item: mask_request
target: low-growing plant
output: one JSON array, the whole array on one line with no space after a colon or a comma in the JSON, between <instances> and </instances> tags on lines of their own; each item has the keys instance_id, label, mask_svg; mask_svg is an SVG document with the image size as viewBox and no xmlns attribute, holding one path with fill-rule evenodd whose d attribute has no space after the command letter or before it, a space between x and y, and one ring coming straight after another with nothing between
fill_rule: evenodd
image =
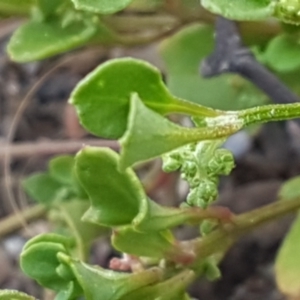
<instances>
[{"instance_id":1,"label":"low-growing plant","mask_svg":"<svg viewBox=\"0 0 300 300\"><path fill-rule=\"evenodd\" d=\"M22 270L42 286L56 292L56 300L78 299L103 300L132 300L137 299L184 300L191 299L187 292L189 285L200 276L213 280L221 276L218 265L228 250L241 236L263 224L300 208L299 178L294 178L283 186L276 203L236 216L226 208L212 205L218 196L218 184L220 175L229 175L235 165L232 153L221 146L227 138L238 131L252 125L300 117L300 105L297 101L298 77L300 69L299 42L300 2L296 0L279 1L271 0L201 0L202 6L196 1L175 1L182 12L181 24L172 25L177 29L189 22L193 23L161 43L160 51L166 67L166 84L159 69L144 61L131 58L110 60L100 65L77 85L70 97L70 103L74 105L81 123L90 133L103 138L118 139L121 147L119 154L110 149L86 146L75 156L61 156L50 160L48 172L33 175L24 181L24 188L31 197L45 206L55 226L55 232L37 236L27 242L21 254L20 262ZM122 10L133 1L127 0L110 1L96 0L34 1L0 0L0 9L3 14L30 14L31 19L14 33L8 45L8 52L12 59L22 62L45 58L86 44L124 45L148 43L173 31L159 30L149 37L132 33L123 37L111 23L119 15L103 16ZM164 207L149 198L133 166L162 156L164 172L178 171L189 186L189 192L185 202L178 207ZM298 217L279 251L276 263L276 274L279 288L291 298L299 297L299 232L300 225ZM275 34L252 32L248 28L242 29L244 41L254 52L244 46L233 22L220 18L217 24L216 45L214 52L213 27L203 22L211 19L200 18L194 10L203 12L204 8L230 19L258 21L274 17L285 24L281 27L273 21L276 26ZM88 261L90 247L97 237L110 234L112 247L124 255L111 261L111 269L90 265ZM199 227L199 237L183 241L176 239L173 230L182 225ZM140 1L130 4L151 11L172 11L169 1ZM185 127L168 119L170 113L188 116L193 122L193 127ZM0 294L1 299L34 299L22 293L4 290ZM202 61L202 73L206 76L229 73L209 80L198 76L198 65ZM266 104L265 92L274 101L288 103ZM193 24L198 17L202 23ZM263 64L272 69L272 74Z\"/></svg>"}]
</instances>

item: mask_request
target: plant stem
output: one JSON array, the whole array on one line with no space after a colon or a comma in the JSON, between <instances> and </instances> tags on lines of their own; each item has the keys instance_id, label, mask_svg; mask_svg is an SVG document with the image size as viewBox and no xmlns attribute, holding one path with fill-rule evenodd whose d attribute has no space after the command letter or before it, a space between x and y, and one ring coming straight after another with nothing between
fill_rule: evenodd
<instances>
[{"instance_id":1,"label":"plant stem","mask_svg":"<svg viewBox=\"0 0 300 300\"><path fill-rule=\"evenodd\" d=\"M296 95L272 73L268 69L258 62L248 47L243 46L240 34L238 30L235 22L219 17L216 22L216 43L214 52L202 62L201 68L201 72L204 77L210 77L219 75L223 73L236 73L247 79L268 95L275 103L292 103L300 101L299 97Z\"/></svg>"},{"instance_id":2,"label":"plant stem","mask_svg":"<svg viewBox=\"0 0 300 300\"><path fill-rule=\"evenodd\" d=\"M232 227L232 232L239 235L244 234L268 222L273 221L286 215L290 213L296 213L300 206L300 198L296 198L292 200L283 200L277 201L273 203L237 216Z\"/></svg>"},{"instance_id":3,"label":"plant stem","mask_svg":"<svg viewBox=\"0 0 300 300\"><path fill-rule=\"evenodd\" d=\"M181 28L181 24L177 24L172 27L162 30L161 31L149 34L139 33L141 34L135 34L125 35L117 34L116 37L116 44L119 44L123 46L131 47L135 46L146 45L150 43L153 43L169 36L175 33L176 32Z\"/></svg>"},{"instance_id":4,"label":"plant stem","mask_svg":"<svg viewBox=\"0 0 300 300\"><path fill-rule=\"evenodd\" d=\"M243 118L244 126L248 126L252 124L258 123L262 123L278 121L286 120L300 117L300 103L296 103L282 104L277 104L260 106L243 110L238 112L239 117Z\"/></svg>"},{"instance_id":5,"label":"plant stem","mask_svg":"<svg viewBox=\"0 0 300 300\"><path fill-rule=\"evenodd\" d=\"M110 28L117 31L125 32L147 30L167 28L171 28L181 22L174 17L167 14L159 14L157 15L150 15L152 16L146 15L114 15L107 17L102 17L102 21Z\"/></svg>"},{"instance_id":6,"label":"plant stem","mask_svg":"<svg viewBox=\"0 0 300 300\"><path fill-rule=\"evenodd\" d=\"M10 156L13 158L29 157L33 155L37 156L48 155L54 155L64 153L72 153L77 151L81 149L85 145L89 145L103 147L108 147L118 151L120 145L115 141L110 140L88 139L84 139L82 140L72 140L64 141L66 140L48 141L38 142L16 143L10 144L8 147ZM6 145L0 145L0 161L5 158Z\"/></svg>"},{"instance_id":7,"label":"plant stem","mask_svg":"<svg viewBox=\"0 0 300 300\"><path fill-rule=\"evenodd\" d=\"M64 220L70 229L75 238L77 246L76 249L77 247L78 254L77 252L78 257L81 261L86 262L88 258L88 249L87 245L85 245L82 239L82 238L78 232L78 230L76 226L77 225L76 223L70 215L70 212L66 210L63 206L60 206L58 209L60 210L63 216Z\"/></svg>"},{"instance_id":8,"label":"plant stem","mask_svg":"<svg viewBox=\"0 0 300 300\"><path fill-rule=\"evenodd\" d=\"M24 221L29 222L33 221L42 217L45 215L46 211L45 207L42 205L36 205L34 206L33 206L23 210L16 214L11 215L0 220L0 237L2 237L15 231L21 229L24 223Z\"/></svg>"},{"instance_id":9,"label":"plant stem","mask_svg":"<svg viewBox=\"0 0 300 300\"><path fill-rule=\"evenodd\" d=\"M195 254L197 258L192 264L195 265L202 261L209 256L218 253L225 253L231 245L239 238L249 232L268 222L273 221L295 211L300 208L300 197L293 200L281 200L271 204L240 215L234 218L232 224L223 224L222 228L218 229L205 237L196 239L190 242L190 250Z\"/></svg>"}]
</instances>

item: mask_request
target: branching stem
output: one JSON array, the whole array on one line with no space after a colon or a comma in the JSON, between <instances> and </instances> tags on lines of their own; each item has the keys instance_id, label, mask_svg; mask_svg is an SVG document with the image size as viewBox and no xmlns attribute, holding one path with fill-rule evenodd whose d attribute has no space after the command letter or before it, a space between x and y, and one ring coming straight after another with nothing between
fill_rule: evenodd
<instances>
[{"instance_id":1,"label":"branching stem","mask_svg":"<svg viewBox=\"0 0 300 300\"><path fill-rule=\"evenodd\" d=\"M211 77L219 75L223 73L236 73L250 81L269 96L275 103L292 103L300 101L299 97L296 95L272 73L268 69L258 62L252 53L249 48L245 47L242 42L241 37L235 22L219 17L216 22L216 42L214 52L202 62L201 69L201 74L205 77Z\"/></svg>"},{"instance_id":2,"label":"branching stem","mask_svg":"<svg viewBox=\"0 0 300 300\"><path fill-rule=\"evenodd\" d=\"M38 219L43 217L46 213L46 208L42 205L37 205L33 206L23 210L16 214L11 215L0 220L0 237L2 237L13 232L22 228L25 220L27 222L25 223L30 222Z\"/></svg>"},{"instance_id":3,"label":"branching stem","mask_svg":"<svg viewBox=\"0 0 300 300\"><path fill-rule=\"evenodd\" d=\"M300 197L293 200L281 200L271 204L237 216L233 220L232 224L223 224L221 228L201 239L196 239L190 242L190 246L197 259L192 263L197 265L197 264L207 257L214 254L226 252L231 245L240 237L266 223L280 218L290 213L297 211L300 207Z\"/></svg>"}]
</instances>

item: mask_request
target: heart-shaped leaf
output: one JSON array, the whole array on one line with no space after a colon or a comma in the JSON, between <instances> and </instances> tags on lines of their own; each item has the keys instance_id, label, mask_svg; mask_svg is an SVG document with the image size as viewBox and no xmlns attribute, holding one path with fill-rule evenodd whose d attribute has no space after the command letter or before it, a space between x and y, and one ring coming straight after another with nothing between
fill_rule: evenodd
<instances>
[{"instance_id":1,"label":"heart-shaped leaf","mask_svg":"<svg viewBox=\"0 0 300 300\"><path fill-rule=\"evenodd\" d=\"M181 100L171 95L163 83L161 75L157 69L146 62L129 58L124 58L108 61L100 66L79 83L73 92L70 101L76 108L81 122L84 127L92 133L99 136L109 138L120 138L126 130L130 99L132 93L137 93L146 106L160 114L165 114L173 112L182 113L198 116L215 116L221 113L211 109L187 101Z\"/></svg>"},{"instance_id":2,"label":"heart-shaped leaf","mask_svg":"<svg viewBox=\"0 0 300 300\"><path fill-rule=\"evenodd\" d=\"M124 172L119 172L118 155L108 148L100 148L86 147L78 153L76 157L76 173L84 189L89 196L91 203L91 208L83 215L83 220L107 226L113 226L126 225L130 224L132 220L138 213L141 207L145 205L147 198L139 181L134 172L130 168Z\"/></svg>"}]
</instances>

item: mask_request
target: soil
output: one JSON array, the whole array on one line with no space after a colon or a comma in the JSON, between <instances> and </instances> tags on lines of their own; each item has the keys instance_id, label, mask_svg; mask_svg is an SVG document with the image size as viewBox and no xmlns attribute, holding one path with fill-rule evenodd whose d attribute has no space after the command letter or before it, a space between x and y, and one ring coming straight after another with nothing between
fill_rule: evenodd
<instances>
[{"instance_id":1,"label":"soil","mask_svg":"<svg viewBox=\"0 0 300 300\"><path fill-rule=\"evenodd\" d=\"M66 102L72 89L81 78L100 63L110 58L128 55L146 59L162 68L162 64L154 50L155 46L131 49L109 49L99 48L82 50L43 61L21 65L9 61L5 53L7 36L1 36L0 63L0 217L4 218L14 212L7 189L10 188L21 210L33 203L20 190L20 182L26 175L36 171L46 170L48 161L56 152L49 149L40 152L37 144L59 142L62 152L73 153L76 149L70 150L66 145L71 141L78 141L78 150L82 141L92 137L80 127L73 109ZM238 139L229 146L238 152L236 166L230 177L222 178L220 186L220 204L228 206L234 212L239 213L253 209L276 200L276 195L283 181L300 173L300 152L299 141L300 129L296 123L287 122L264 125L254 136L245 132L247 148ZM285 299L276 287L273 265L275 256L281 241L288 229L294 216L290 216L268 225L246 236L231 249L221 264L222 278L214 283L201 279L190 288L191 295L197 299L214 300L277 300ZM22 246L27 239L37 233L49 230L48 222L39 220L27 225L27 230L21 229L3 237L0 244L0 287L22 290L40 299L52 299L52 295L45 292L19 271L18 259ZM180 201L186 191L184 184L178 182L178 175L170 174L167 187L163 186L149 193L160 202L162 198L169 204ZM107 265L110 258L116 255L105 239L94 245L91 260L102 265ZM3 150L14 122L17 124L10 147L11 161L10 167L11 181L7 182L4 178L4 161ZM29 152L16 152L16 147L25 143L31 147ZM38 82L39 86L28 100L24 100L25 94ZM181 233L182 238L188 238L192 233L187 230ZM25 108L18 117L20 108L25 102ZM51 69L52 75L44 76ZM175 187L182 185L181 191ZM63 65L53 70L59 64Z\"/></svg>"}]
</instances>

